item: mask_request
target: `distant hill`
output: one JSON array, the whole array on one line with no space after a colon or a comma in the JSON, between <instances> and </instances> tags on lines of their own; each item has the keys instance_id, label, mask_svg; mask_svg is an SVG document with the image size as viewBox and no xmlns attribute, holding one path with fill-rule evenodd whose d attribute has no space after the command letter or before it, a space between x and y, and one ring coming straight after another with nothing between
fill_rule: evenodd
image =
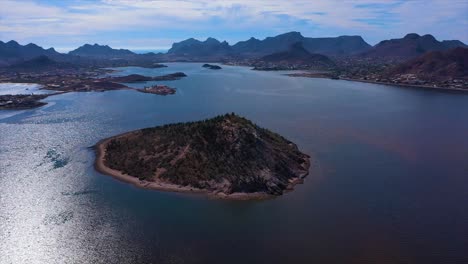
<instances>
[{"instance_id":1,"label":"distant hill","mask_svg":"<svg viewBox=\"0 0 468 264\"><path fill-rule=\"evenodd\" d=\"M468 48L460 47L446 51L436 51L430 52L401 64L391 69L387 74L390 77L406 74L413 74L423 80L439 80L461 79L468 80Z\"/></svg>"},{"instance_id":2,"label":"distant hill","mask_svg":"<svg viewBox=\"0 0 468 264\"><path fill-rule=\"evenodd\" d=\"M313 54L306 50L303 46L303 42L297 42L292 45L287 51L278 52L262 57L260 61L268 63L273 63L279 65L307 65L314 66L317 68L327 68L334 65L333 61L328 58L327 56L319 54Z\"/></svg>"},{"instance_id":3,"label":"distant hill","mask_svg":"<svg viewBox=\"0 0 468 264\"><path fill-rule=\"evenodd\" d=\"M360 36L338 36L340 37L318 38L306 38L302 41L304 46L310 53L316 53L328 55L351 55L363 52L368 50L372 47Z\"/></svg>"},{"instance_id":4,"label":"distant hill","mask_svg":"<svg viewBox=\"0 0 468 264\"><path fill-rule=\"evenodd\" d=\"M381 58L396 58L407 59L416 57L430 51L442 51L457 47L467 47L465 44L457 40L443 41L441 42L437 40L431 35L425 35L421 36L414 33L406 35L404 38L387 40L382 41L368 51L363 53L362 56Z\"/></svg>"},{"instance_id":5,"label":"distant hill","mask_svg":"<svg viewBox=\"0 0 468 264\"><path fill-rule=\"evenodd\" d=\"M53 58L57 58L63 55L57 52L53 48L45 49L32 43L25 45L21 45L15 41L11 40L11 41L5 43L5 42L0 41L0 61L2 61L6 64L11 64L17 62L34 58L43 55Z\"/></svg>"},{"instance_id":6,"label":"distant hill","mask_svg":"<svg viewBox=\"0 0 468 264\"><path fill-rule=\"evenodd\" d=\"M263 40L259 40L252 38L247 41L239 42L232 46L234 51L238 54L249 56L261 56L288 50L294 43L300 42L304 40L304 37L298 32L291 32L283 34L273 37L268 37Z\"/></svg>"},{"instance_id":7,"label":"distant hill","mask_svg":"<svg viewBox=\"0 0 468 264\"><path fill-rule=\"evenodd\" d=\"M368 50L371 46L367 43L359 36L342 36L334 38L308 38L303 36L298 32L290 32L273 37L268 37L263 40L252 38L248 40L239 42L231 46L226 42L221 42L213 38L209 38L205 41L201 41L191 38L178 43L174 43L172 47L168 52L168 55L190 56L203 57L243 57L248 58L255 57L259 57L278 52L286 51L294 44L298 42L302 42L304 48L311 53L316 53L328 55L349 55L354 54Z\"/></svg>"},{"instance_id":8,"label":"distant hill","mask_svg":"<svg viewBox=\"0 0 468 264\"><path fill-rule=\"evenodd\" d=\"M39 71L43 71L60 68L61 69L74 68L75 66L69 63L63 62L58 62L49 58L49 57L45 55L42 55L35 58L28 60L16 63L9 66L8 67L9 70L22 71L26 72L33 71L37 72Z\"/></svg>"},{"instance_id":9,"label":"distant hill","mask_svg":"<svg viewBox=\"0 0 468 264\"><path fill-rule=\"evenodd\" d=\"M129 56L134 55L136 54L130 51L131 50L123 49L114 49L110 47L107 45L103 45L95 44L93 45L87 44L84 45L74 50L69 52L68 54L77 56L94 57L110 57Z\"/></svg>"},{"instance_id":10,"label":"distant hill","mask_svg":"<svg viewBox=\"0 0 468 264\"><path fill-rule=\"evenodd\" d=\"M301 42L304 48L311 53L315 53L329 55L349 55L358 53L369 49L372 47L359 36L344 36L324 38L310 38L302 36L300 32L290 32L273 37L269 37L264 40L260 40L252 38L246 41L239 42L233 46L233 50L237 53L247 55L264 55L287 50L295 43Z\"/></svg>"},{"instance_id":11,"label":"distant hill","mask_svg":"<svg viewBox=\"0 0 468 264\"><path fill-rule=\"evenodd\" d=\"M231 48L226 41L221 42L213 38L209 38L204 41L200 41L192 38L173 44L171 48L168 52L168 54L175 55L191 56L200 57L204 57L206 56L211 57L223 55L227 55L231 53Z\"/></svg>"}]
</instances>

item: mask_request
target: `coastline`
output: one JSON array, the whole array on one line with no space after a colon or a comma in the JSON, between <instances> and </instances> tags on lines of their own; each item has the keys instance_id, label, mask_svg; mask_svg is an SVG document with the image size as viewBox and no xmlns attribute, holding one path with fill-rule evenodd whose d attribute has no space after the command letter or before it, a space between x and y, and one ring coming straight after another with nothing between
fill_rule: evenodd
<instances>
[{"instance_id":1,"label":"coastline","mask_svg":"<svg viewBox=\"0 0 468 264\"><path fill-rule=\"evenodd\" d=\"M210 198L232 200L263 200L275 198L276 196L261 192L251 193L235 193L227 194L220 192L215 192L192 187L178 185L160 181L143 181L133 176L125 174L120 171L109 168L104 164L107 144L113 139L139 132L137 130L110 137L99 141L94 147L96 155L94 166L99 173L110 176L123 182L131 184L137 188L148 189L167 192L189 193L194 194L202 194L207 196ZM298 178L292 179L285 192L286 193L292 190L295 185L303 182L304 177L309 173L305 173ZM305 165L310 167L310 161Z\"/></svg>"},{"instance_id":2,"label":"coastline","mask_svg":"<svg viewBox=\"0 0 468 264\"><path fill-rule=\"evenodd\" d=\"M420 85L402 84L396 83L380 82L369 80L356 79L348 78L340 78L336 79L325 75L326 74L309 74L302 72L299 73L285 74L286 76L291 77L317 78L337 80L342 80L347 81L367 83L383 85L392 86L402 87L405 88L410 88L429 89L441 91L462 92L468 92L468 89L459 88L437 87L425 85Z\"/></svg>"},{"instance_id":3,"label":"coastline","mask_svg":"<svg viewBox=\"0 0 468 264\"><path fill-rule=\"evenodd\" d=\"M368 80L364 80L347 78L341 78L337 80L341 80L350 81L368 83L384 85L392 86L396 86L406 88L411 88L430 89L442 91L464 92L468 92L468 89L456 88L441 87L437 87L425 85L421 85L401 84L382 82L380 82Z\"/></svg>"}]
</instances>

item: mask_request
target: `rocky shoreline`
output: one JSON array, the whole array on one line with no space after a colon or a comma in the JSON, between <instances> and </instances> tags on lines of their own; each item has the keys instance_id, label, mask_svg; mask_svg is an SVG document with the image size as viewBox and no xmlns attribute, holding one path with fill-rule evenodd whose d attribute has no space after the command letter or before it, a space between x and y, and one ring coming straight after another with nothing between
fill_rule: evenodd
<instances>
[{"instance_id":1,"label":"rocky shoreline","mask_svg":"<svg viewBox=\"0 0 468 264\"><path fill-rule=\"evenodd\" d=\"M460 88L441 87L426 85L404 84L399 83L383 82L368 80L349 78L341 78L335 77L325 72L321 73L309 72L300 72L296 73L285 74L286 76L293 77L317 78L331 79L336 80L341 80L357 82L377 84L383 85L403 87L404 88L414 88L427 89L443 91L462 92L468 92L468 89Z\"/></svg>"}]
</instances>

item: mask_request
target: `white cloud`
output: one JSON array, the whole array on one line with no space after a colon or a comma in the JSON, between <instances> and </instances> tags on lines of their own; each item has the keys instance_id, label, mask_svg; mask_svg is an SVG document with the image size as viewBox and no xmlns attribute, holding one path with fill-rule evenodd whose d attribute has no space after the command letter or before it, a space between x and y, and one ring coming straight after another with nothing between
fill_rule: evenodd
<instances>
[{"instance_id":1,"label":"white cloud","mask_svg":"<svg viewBox=\"0 0 468 264\"><path fill-rule=\"evenodd\" d=\"M389 0L363 0L359 1L341 0L265 0L261 1L247 0L127 0L103 0L92 3L85 1L72 2L67 6L55 6L39 1L28 0L24 1L2 0L0 12L0 39L13 39L31 41L45 37L57 39L63 37L70 41L112 32L165 28L189 32L255 29L281 32L291 30L305 31L304 35L320 36L342 34L358 34L366 36L373 40L401 36L408 32L431 33L444 38L457 38L467 41L468 37L465 29L468 22L468 1L464 0L403 1ZM298 21L302 21L304 25L298 25ZM214 19L216 23L210 23Z\"/></svg>"}]
</instances>

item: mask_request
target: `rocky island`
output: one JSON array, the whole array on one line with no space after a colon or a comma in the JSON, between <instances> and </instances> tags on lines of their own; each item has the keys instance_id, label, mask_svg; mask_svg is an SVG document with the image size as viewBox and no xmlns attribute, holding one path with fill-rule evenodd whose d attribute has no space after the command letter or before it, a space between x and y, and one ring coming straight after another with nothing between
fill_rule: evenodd
<instances>
[{"instance_id":1,"label":"rocky island","mask_svg":"<svg viewBox=\"0 0 468 264\"><path fill-rule=\"evenodd\" d=\"M202 67L207 68L213 70L219 70L223 68L217 65L208 64L204 64L203 66L202 64Z\"/></svg>"},{"instance_id":2,"label":"rocky island","mask_svg":"<svg viewBox=\"0 0 468 264\"><path fill-rule=\"evenodd\" d=\"M250 121L232 113L201 121L166 125L134 131L102 140L96 146L97 154L95 168L102 173L112 176L140 187L159 190L185 192L197 192L229 199L251 199L266 198L280 195L302 181L307 174L310 166L309 156L299 151L296 145L283 137L266 129L259 127Z\"/></svg>"},{"instance_id":3,"label":"rocky island","mask_svg":"<svg viewBox=\"0 0 468 264\"><path fill-rule=\"evenodd\" d=\"M153 77L140 75L138 74L134 74L123 76L117 76L105 78L105 80L112 82L121 83L135 83L139 82L156 81L167 81L178 80L182 78L187 76L185 73L181 72L177 72L175 73Z\"/></svg>"}]
</instances>

